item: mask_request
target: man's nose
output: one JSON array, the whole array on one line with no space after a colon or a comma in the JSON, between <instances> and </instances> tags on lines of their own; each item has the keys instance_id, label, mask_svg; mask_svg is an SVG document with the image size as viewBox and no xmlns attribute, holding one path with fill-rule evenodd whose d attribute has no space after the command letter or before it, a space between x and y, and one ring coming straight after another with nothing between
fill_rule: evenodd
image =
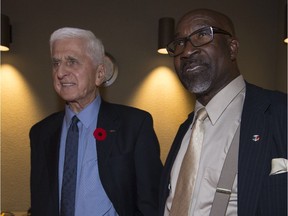
<instances>
[{"instance_id":1,"label":"man's nose","mask_svg":"<svg viewBox=\"0 0 288 216\"><path fill-rule=\"evenodd\" d=\"M65 64L60 64L56 69L57 76L60 80L61 79L66 76L70 73L69 71L69 67Z\"/></svg>"},{"instance_id":2,"label":"man's nose","mask_svg":"<svg viewBox=\"0 0 288 216\"><path fill-rule=\"evenodd\" d=\"M199 52L199 48L192 45L191 41L189 39L185 44L183 51L182 56L187 57L188 57L194 54Z\"/></svg>"}]
</instances>

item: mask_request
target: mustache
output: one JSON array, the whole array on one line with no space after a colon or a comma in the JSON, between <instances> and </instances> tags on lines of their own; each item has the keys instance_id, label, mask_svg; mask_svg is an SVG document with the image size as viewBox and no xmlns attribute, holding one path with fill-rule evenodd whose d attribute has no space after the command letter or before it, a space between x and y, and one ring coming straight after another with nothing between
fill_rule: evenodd
<instances>
[{"instance_id":1,"label":"mustache","mask_svg":"<svg viewBox=\"0 0 288 216\"><path fill-rule=\"evenodd\" d=\"M188 58L186 59L182 59L181 63L181 67L183 71L184 71L189 68L191 68L197 66L205 65L206 67L208 64L208 63L201 59L197 58Z\"/></svg>"}]
</instances>

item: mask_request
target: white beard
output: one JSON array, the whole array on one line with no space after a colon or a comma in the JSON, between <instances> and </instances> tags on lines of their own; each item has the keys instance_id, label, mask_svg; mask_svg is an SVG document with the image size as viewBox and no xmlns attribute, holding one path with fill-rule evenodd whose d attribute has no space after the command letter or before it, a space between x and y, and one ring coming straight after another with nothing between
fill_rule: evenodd
<instances>
[{"instance_id":1,"label":"white beard","mask_svg":"<svg viewBox=\"0 0 288 216\"><path fill-rule=\"evenodd\" d=\"M187 85L187 90L191 92L192 93L199 94L203 93L208 90L211 84L211 80L208 80L208 81L197 83L196 84L190 83L188 87Z\"/></svg>"}]
</instances>

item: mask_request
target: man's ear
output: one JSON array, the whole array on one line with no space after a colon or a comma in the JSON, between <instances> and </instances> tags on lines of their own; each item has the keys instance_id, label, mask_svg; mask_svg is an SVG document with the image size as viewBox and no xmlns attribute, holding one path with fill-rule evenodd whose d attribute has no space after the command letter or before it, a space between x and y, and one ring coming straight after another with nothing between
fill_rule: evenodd
<instances>
[{"instance_id":1,"label":"man's ear","mask_svg":"<svg viewBox=\"0 0 288 216\"><path fill-rule=\"evenodd\" d=\"M100 87L106 80L105 79L106 69L104 65L105 64L101 64L97 66L96 73L96 77L95 82L96 86Z\"/></svg>"},{"instance_id":2,"label":"man's ear","mask_svg":"<svg viewBox=\"0 0 288 216\"><path fill-rule=\"evenodd\" d=\"M237 39L233 38L232 38L230 42L230 57L232 61L236 60L238 54L239 46L239 41Z\"/></svg>"}]
</instances>

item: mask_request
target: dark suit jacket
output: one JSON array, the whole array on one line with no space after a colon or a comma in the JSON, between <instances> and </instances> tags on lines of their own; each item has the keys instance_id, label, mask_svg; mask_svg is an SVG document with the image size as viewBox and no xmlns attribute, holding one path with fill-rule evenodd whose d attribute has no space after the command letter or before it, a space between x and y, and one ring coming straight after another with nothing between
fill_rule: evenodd
<instances>
[{"instance_id":1,"label":"dark suit jacket","mask_svg":"<svg viewBox=\"0 0 288 216\"><path fill-rule=\"evenodd\" d=\"M99 113L97 127L104 128L107 132L107 136L105 140L101 141L97 141L97 150L100 179L107 194L118 214L122 216L127 216L144 215L148 216L157 215L158 211L158 199L159 183L162 170L162 165L160 159L160 150L158 141L153 128L153 124L151 115L144 111L121 105L111 104L102 100ZM59 148L64 112L58 112L41 121L32 127L30 132L31 152L31 208L33 216L59 216L58 162L59 156Z\"/></svg>"},{"instance_id":2,"label":"dark suit jacket","mask_svg":"<svg viewBox=\"0 0 288 216\"><path fill-rule=\"evenodd\" d=\"M287 95L282 93L265 90L250 84L246 83L246 95L242 115L240 131L240 139L238 169L238 216L287 216L287 173L269 176L271 169L271 160L274 158L287 158ZM173 143L165 164L162 176L160 188L160 215L163 216L166 200L169 194L168 186L170 181L170 173L175 159L180 147L182 140L192 121L194 113L191 113L188 118L180 127ZM253 135L260 135L260 140L257 142L252 141Z\"/></svg>"}]
</instances>

